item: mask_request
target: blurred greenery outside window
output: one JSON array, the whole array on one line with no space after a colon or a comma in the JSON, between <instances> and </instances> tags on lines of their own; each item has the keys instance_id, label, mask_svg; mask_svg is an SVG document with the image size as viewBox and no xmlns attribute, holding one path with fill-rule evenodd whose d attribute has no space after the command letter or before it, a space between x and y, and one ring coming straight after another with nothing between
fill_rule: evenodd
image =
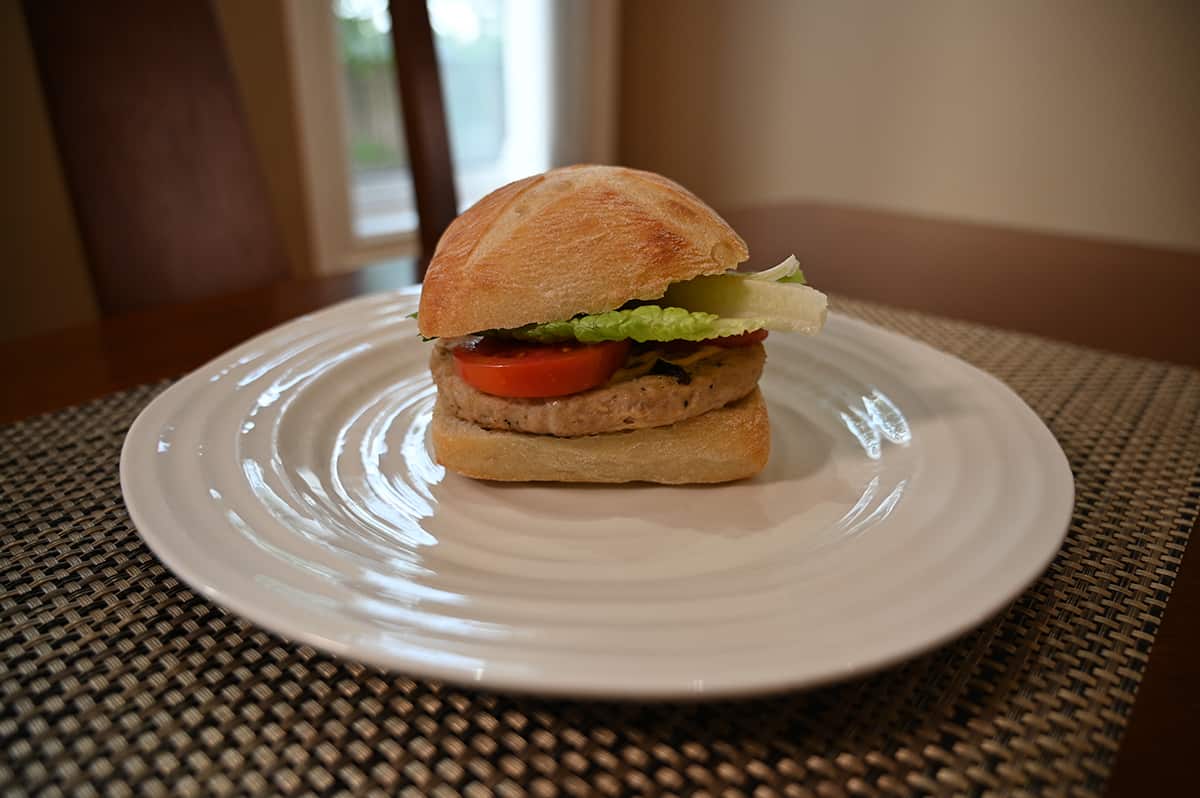
<instances>
[{"instance_id":1,"label":"blurred greenery outside window","mask_svg":"<svg viewBox=\"0 0 1200 798\"><path fill-rule=\"evenodd\" d=\"M387 0L332 0L337 27L344 89L351 200L355 234L361 237L391 234L416 229L416 213L395 77ZM504 40L506 0L427 0L439 61L452 155L461 206L466 206L491 189L516 176L499 174L506 137L505 47L515 44Z\"/></svg>"}]
</instances>

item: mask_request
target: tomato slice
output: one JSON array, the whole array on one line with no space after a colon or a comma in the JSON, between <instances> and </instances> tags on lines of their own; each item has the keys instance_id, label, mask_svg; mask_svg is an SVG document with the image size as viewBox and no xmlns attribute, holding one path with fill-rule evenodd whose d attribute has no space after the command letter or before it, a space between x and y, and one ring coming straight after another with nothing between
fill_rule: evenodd
<instances>
[{"instance_id":1,"label":"tomato slice","mask_svg":"<svg viewBox=\"0 0 1200 798\"><path fill-rule=\"evenodd\" d=\"M764 329L759 329L740 334L709 339L702 341L703 344L712 345L729 348L746 346L763 341L768 337L768 331Z\"/></svg>"},{"instance_id":2,"label":"tomato slice","mask_svg":"<svg viewBox=\"0 0 1200 798\"><path fill-rule=\"evenodd\" d=\"M469 384L482 392L503 397L538 398L562 396L583 391L604 384L625 361L630 349L630 341L607 342L594 344L571 342L555 344L532 344L491 337L484 337L458 346L453 351L457 373Z\"/></svg>"}]
</instances>

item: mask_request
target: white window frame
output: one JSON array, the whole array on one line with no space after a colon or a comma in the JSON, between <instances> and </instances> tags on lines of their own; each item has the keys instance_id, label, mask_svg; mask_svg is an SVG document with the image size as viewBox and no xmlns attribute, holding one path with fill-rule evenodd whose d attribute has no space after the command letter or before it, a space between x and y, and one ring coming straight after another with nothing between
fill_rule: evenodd
<instances>
[{"instance_id":1,"label":"white window frame","mask_svg":"<svg viewBox=\"0 0 1200 798\"><path fill-rule=\"evenodd\" d=\"M328 0L284 0L284 14L300 144L300 154L314 273L324 275L353 271L367 264L419 255L419 240L416 230L363 238L354 232L344 112L344 93L334 18ZM548 95L551 128L548 141L534 142L550 156L546 167L577 162L610 163L615 155L617 36L620 0L546 0L550 5L551 70L542 88ZM506 56L508 68L520 69L521 54ZM521 108L510 108L507 113L521 113Z\"/></svg>"},{"instance_id":2,"label":"white window frame","mask_svg":"<svg viewBox=\"0 0 1200 798\"><path fill-rule=\"evenodd\" d=\"M345 126L339 122L344 116L343 86L334 19L329 3L318 0L287 0L284 5L285 28L288 36L290 66L296 102L296 120L300 142L301 170L305 191L314 273L325 275L352 271L366 264L392 258L415 257L419 251L416 231L361 239L354 234L350 190L350 179Z\"/></svg>"}]
</instances>

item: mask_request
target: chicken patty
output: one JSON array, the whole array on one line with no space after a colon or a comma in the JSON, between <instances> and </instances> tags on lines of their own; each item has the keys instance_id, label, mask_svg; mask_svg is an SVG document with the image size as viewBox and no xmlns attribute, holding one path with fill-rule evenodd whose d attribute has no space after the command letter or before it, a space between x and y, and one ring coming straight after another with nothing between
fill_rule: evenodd
<instances>
[{"instance_id":1,"label":"chicken patty","mask_svg":"<svg viewBox=\"0 0 1200 798\"><path fill-rule=\"evenodd\" d=\"M433 350L430 367L441 399L455 415L485 428L568 437L669 425L708 412L744 397L756 387L765 361L765 350L761 344L719 350L683 367L665 367L666 373L650 373L630 379L619 379L620 371L608 384L573 395L543 399L509 398L485 394L466 383L456 372L450 348L440 343Z\"/></svg>"}]
</instances>

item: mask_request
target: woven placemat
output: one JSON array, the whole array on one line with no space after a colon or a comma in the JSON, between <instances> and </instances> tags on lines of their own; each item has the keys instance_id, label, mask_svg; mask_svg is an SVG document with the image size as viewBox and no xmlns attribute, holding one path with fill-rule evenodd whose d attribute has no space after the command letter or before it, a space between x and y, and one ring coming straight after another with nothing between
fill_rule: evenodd
<instances>
[{"instance_id":1,"label":"woven placemat","mask_svg":"<svg viewBox=\"0 0 1200 798\"><path fill-rule=\"evenodd\" d=\"M682 705L577 703L502 696L444 687L340 660L282 640L200 599L161 566L136 535L121 503L117 467L122 438L135 415L163 386L148 386L0 429L0 743L0 784L5 794L373 794L560 795L674 793L735 795L1098 794L1113 761L1200 499L1200 374L1190 370L865 304L842 302L843 310L934 344L997 375L1024 397L1061 441L1077 479L1077 504L1067 543L1045 575L1001 615L951 645L874 677L826 689L733 703Z\"/></svg>"}]
</instances>

